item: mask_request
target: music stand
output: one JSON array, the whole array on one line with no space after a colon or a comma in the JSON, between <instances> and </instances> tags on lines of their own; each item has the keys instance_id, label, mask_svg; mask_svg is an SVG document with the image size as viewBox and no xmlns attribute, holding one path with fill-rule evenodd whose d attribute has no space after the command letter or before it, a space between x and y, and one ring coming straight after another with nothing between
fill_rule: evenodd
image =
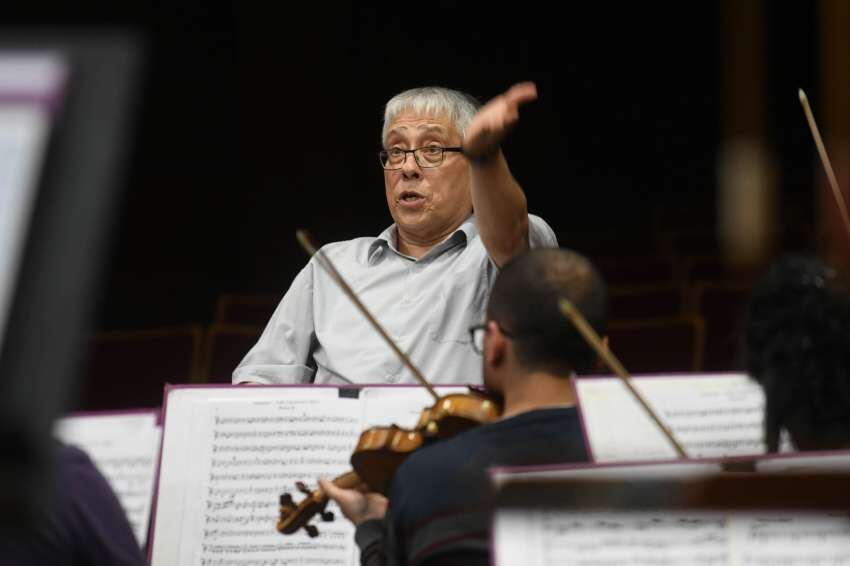
<instances>
[{"instance_id":1,"label":"music stand","mask_svg":"<svg viewBox=\"0 0 850 566\"><path fill-rule=\"evenodd\" d=\"M0 503L3 523L20 523L26 511L46 502L43 488L50 472L53 424L77 389L78 374L87 351L89 324L98 290L113 212L124 187L123 168L134 108L143 45L131 33L98 31L76 32L27 32L0 29L0 52L8 58L41 58L55 61L68 72L60 90L40 101L24 91L17 103L45 103L51 113L49 137L33 187L34 198L16 236L19 240L14 266L0 275L7 278L8 298L0 315L0 445ZM26 74L16 71L0 77L8 85ZM6 103L15 104L14 84Z\"/></svg>"},{"instance_id":2,"label":"music stand","mask_svg":"<svg viewBox=\"0 0 850 566\"><path fill-rule=\"evenodd\" d=\"M639 466L623 466L621 474L594 473L592 469L574 475L569 469L562 478L554 469L551 474L525 473L519 469L499 473L501 488L497 497L492 530L493 563L500 566L518 561L568 564L574 562L632 564L665 563L736 563L744 555L758 563L770 563L780 556L796 555L801 564L821 559L833 564L837 557L850 557L850 493L850 472L845 465L844 470L779 473L711 471L712 465L720 466L720 461L678 461L655 466L658 473L642 475ZM735 464L743 465L746 459L736 459Z\"/></svg>"}]
</instances>

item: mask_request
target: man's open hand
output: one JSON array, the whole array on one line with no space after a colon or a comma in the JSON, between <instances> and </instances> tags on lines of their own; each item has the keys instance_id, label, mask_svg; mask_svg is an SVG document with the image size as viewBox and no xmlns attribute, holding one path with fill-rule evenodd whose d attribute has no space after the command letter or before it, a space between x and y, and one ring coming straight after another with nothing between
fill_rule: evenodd
<instances>
[{"instance_id":1,"label":"man's open hand","mask_svg":"<svg viewBox=\"0 0 850 566\"><path fill-rule=\"evenodd\" d=\"M532 82L523 82L514 85L504 93L492 99L483 106L473 118L467 127L463 142L464 152L471 157L478 157L491 154L497 150L502 140L519 119L519 106L537 99L536 85Z\"/></svg>"}]
</instances>

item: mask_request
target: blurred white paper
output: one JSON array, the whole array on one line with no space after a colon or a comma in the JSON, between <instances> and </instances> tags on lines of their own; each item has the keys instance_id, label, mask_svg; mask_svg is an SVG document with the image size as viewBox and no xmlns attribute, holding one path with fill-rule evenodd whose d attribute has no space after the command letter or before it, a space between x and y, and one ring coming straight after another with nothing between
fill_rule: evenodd
<instances>
[{"instance_id":1,"label":"blurred white paper","mask_svg":"<svg viewBox=\"0 0 850 566\"><path fill-rule=\"evenodd\" d=\"M647 511L595 512L532 509L522 510L499 510L494 521L494 563L498 566L599 565L614 566L660 564L693 565L759 565L780 564L790 566L821 564L850 564L850 518L845 514L813 513L749 513Z\"/></svg>"},{"instance_id":2,"label":"blurred white paper","mask_svg":"<svg viewBox=\"0 0 850 566\"><path fill-rule=\"evenodd\" d=\"M760 386L743 374L685 374L681 375L634 376L633 381L635 387L683 445L689 457L701 458L753 455L765 453L763 436L764 396ZM582 418L593 459L597 462L660 460L677 458L671 444L618 378L577 378L576 387Z\"/></svg>"},{"instance_id":3,"label":"blurred white paper","mask_svg":"<svg viewBox=\"0 0 850 566\"><path fill-rule=\"evenodd\" d=\"M140 546L146 545L161 435L161 429L157 422L157 412L153 411L107 414L75 415L58 420L56 426L56 434L63 442L77 446L86 452L109 483L124 508Z\"/></svg>"},{"instance_id":4,"label":"blurred white paper","mask_svg":"<svg viewBox=\"0 0 850 566\"><path fill-rule=\"evenodd\" d=\"M654 502L678 497L667 482L697 483L727 474L718 460L679 460L636 464L565 464L561 466L535 466L492 469L491 477L497 490L510 489L512 482L519 482L527 493L540 493L540 489L563 482L562 493L569 496L560 504L553 504L554 491L547 491L536 500L497 507L492 524L494 564L536 566L554 564L619 566L624 565L669 564L767 565L850 564L850 512L833 512L821 510L769 511L735 507L737 500L728 502L730 508L709 512L694 505L692 509L653 509ZM794 453L754 457L758 473L796 473L847 474L850 470L850 450L815 453ZM579 491L586 480L610 482L610 488L595 486L596 498ZM577 501L593 501L594 510L580 509ZM732 472L730 477L751 475ZM640 503L633 498L641 493Z\"/></svg>"},{"instance_id":5,"label":"blurred white paper","mask_svg":"<svg viewBox=\"0 0 850 566\"><path fill-rule=\"evenodd\" d=\"M53 109L66 76L65 64L57 56L48 54L0 53L0 346L2 346L6 322L22 252L25 243L50 130Z\"/></svg>"}]
</instances>

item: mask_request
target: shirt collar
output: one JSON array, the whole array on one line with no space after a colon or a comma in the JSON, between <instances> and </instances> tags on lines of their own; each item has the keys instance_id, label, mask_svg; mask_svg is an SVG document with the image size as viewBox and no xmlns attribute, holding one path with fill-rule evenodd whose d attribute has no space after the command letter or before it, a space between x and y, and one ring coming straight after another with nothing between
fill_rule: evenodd
<instances>
[{"instance_id":1,"label":"shirt collar","mask_svg":"<svg viewBox=\"0 0 850 566\"><path fill-rule=\"evenodd\" d=\"M442 242L430 250L422 259L441 253L445 250L459 243L466 243L477 237L478 232L474 214L470 214L457 229ZM395 253L404 257L408 257L400 253L396 247L397 237L397 225L394 223L384 230L369 246L367 258L369 265L373 265L378 262L387 249L391 250Z\"/></svg>"}]
</instances>

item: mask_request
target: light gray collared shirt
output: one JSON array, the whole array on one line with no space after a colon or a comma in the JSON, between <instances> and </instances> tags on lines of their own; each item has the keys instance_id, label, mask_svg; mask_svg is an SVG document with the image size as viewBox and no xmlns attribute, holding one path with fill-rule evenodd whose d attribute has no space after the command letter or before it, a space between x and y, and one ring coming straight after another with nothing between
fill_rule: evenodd
<instances>
[{"instance_id":1,"label":"light gray collared shirt","mask_svg":"<svg viewBox=\"0 0 850 566\"><path fill-rule=\"evenodd\" d=\"M367 308L431 383L482 383L482 360L470 344L469 327L484 321L488 296L498 270L487 254L472 214L456 231L418 260L400 253L396 246L396 225L392 225L376 238L360 238L325 245L322 249ZM417 383L414 377L333 280L312 258L296 277L271 318L258 342L248 353L233 373L233 382L250 381L265 383ZM529 214L529 238L531 247L558 247L553 230L540 218Z\"/></svg>"}]
</instances>

